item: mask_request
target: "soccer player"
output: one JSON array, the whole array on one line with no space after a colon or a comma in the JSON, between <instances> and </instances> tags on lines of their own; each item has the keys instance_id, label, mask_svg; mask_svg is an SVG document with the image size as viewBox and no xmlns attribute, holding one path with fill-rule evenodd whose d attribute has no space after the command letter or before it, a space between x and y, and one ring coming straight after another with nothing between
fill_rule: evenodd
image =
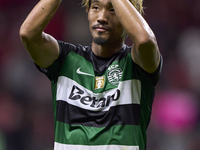
<instances>
[{"instance_id":1,"label":"soccer player","mask_svg":"<svg viewBox=\"0 0 200 150\"><path fill-rule=\"evenodd\" d=\"M162 58L158 48L155 36L148 24L142 16L143 9L141 0L83 0L82 2L87 11L90 31L93 38L91 45L87 46L77 45L58 40L43 31L56 12L62 0L41 0L32 10L20 28L20 35L22 42L38 68L41 71L50 79L52 88L55 125L55 137L54 150L146 150L146 130L150 121L150 117L156 84L160 76L162 65ZM130 47L125 44L125 38L128 35L134 44Z\"/></svg>"}]
</instances>

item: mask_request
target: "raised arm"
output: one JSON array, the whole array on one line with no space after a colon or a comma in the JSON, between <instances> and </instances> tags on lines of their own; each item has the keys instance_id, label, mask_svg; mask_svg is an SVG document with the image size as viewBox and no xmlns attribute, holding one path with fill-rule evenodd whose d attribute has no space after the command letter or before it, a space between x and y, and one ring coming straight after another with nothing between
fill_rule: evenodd
<instances>
[{"instance_id":1,"label":"raised arm","mask_svg":"<svg viewBox=\"0 0 200 150\"><path fill-rule=\"evenodd\" d=\"M36 6L35 6L21 26L19 33L23 44L32 58L36 64L44 68L47 68L58 58L59 54L59 47L57 41L50 35L43 32L44 29L47 25L54 15L62 0L40 0Z\"/></svg>"},{"instance_id":2,"label":"raised arm","mask_svg":"<svg viewBox=\"0 0 200 150\"><path fill-rule=\"evenodd\" d=\"M159 64L160 60L160 55L155 36L151 29L145 20L142 16L130 2L129 0L111 0L111 2L118 18L121 23L126 31L126 32L130 38L133 42L132 51L132 57L133 61L139 65L142 68L149 73L154 73L157 68Z\"/></svg>"}]
</instances>

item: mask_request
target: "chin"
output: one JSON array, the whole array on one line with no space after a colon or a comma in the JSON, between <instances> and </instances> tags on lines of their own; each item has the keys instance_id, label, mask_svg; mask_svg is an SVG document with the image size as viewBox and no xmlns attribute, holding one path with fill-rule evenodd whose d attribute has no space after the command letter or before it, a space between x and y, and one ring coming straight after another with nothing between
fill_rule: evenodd
<instances>
[{"instance_id":1,"label":"chin","mask_svg":"<svg viewBox=\"0 0 200 150\"><path fill-rule=\"evenodd\" d=\"M108 42L108 40L104 38L100 37L96 37L98 38L93 38L93 42L98 45L106 45Z\"/></svg>"}]
</instances>

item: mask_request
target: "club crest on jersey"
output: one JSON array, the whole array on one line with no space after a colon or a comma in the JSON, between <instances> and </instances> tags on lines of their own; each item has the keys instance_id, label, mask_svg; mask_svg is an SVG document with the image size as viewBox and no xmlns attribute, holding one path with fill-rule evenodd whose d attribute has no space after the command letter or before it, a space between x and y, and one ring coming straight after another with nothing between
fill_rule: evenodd
<instances>
[{"instance_id":1,"label":"club crest on jersey","mask_svg":"<svg viewBox=\"0 0 200 150\"><path fill-rule=\"evenodd\" d=\"M119 65L111 65L108 69L109 71L107 73L108 80L112 85L117 86L118 85L121 78L123 72L121 68L118 68Z\"/></svg>"},{"instance_id":2,"label":"club crest on jersey","mask_svg":"<svg viewBox=\"0 0 200 150\"><path fill-rule=\"evenodd\" d=\"M101 76L99 77L95 77L95 89L99 89L104 87L105 83L105 76Z\"/></svg>"}]
</instances>

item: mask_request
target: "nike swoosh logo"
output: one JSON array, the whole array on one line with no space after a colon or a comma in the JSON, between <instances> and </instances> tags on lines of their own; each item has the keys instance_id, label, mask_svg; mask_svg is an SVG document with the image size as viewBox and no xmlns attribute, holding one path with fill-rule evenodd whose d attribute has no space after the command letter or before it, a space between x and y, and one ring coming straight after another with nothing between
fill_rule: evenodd
<instances>
[{"instance_id":1,"label":"nike swoosh logo","mask_svg":"<svg viewBox=\"0 0 200 150\"><path fill-rule=\"evenodd\" d=\"M76 72L78 73L76 74L80 74L90 76L95 76L91 74L90 74L80 71L81 67L79 68L78 68Z\"/></svg>"}]
</instances>

